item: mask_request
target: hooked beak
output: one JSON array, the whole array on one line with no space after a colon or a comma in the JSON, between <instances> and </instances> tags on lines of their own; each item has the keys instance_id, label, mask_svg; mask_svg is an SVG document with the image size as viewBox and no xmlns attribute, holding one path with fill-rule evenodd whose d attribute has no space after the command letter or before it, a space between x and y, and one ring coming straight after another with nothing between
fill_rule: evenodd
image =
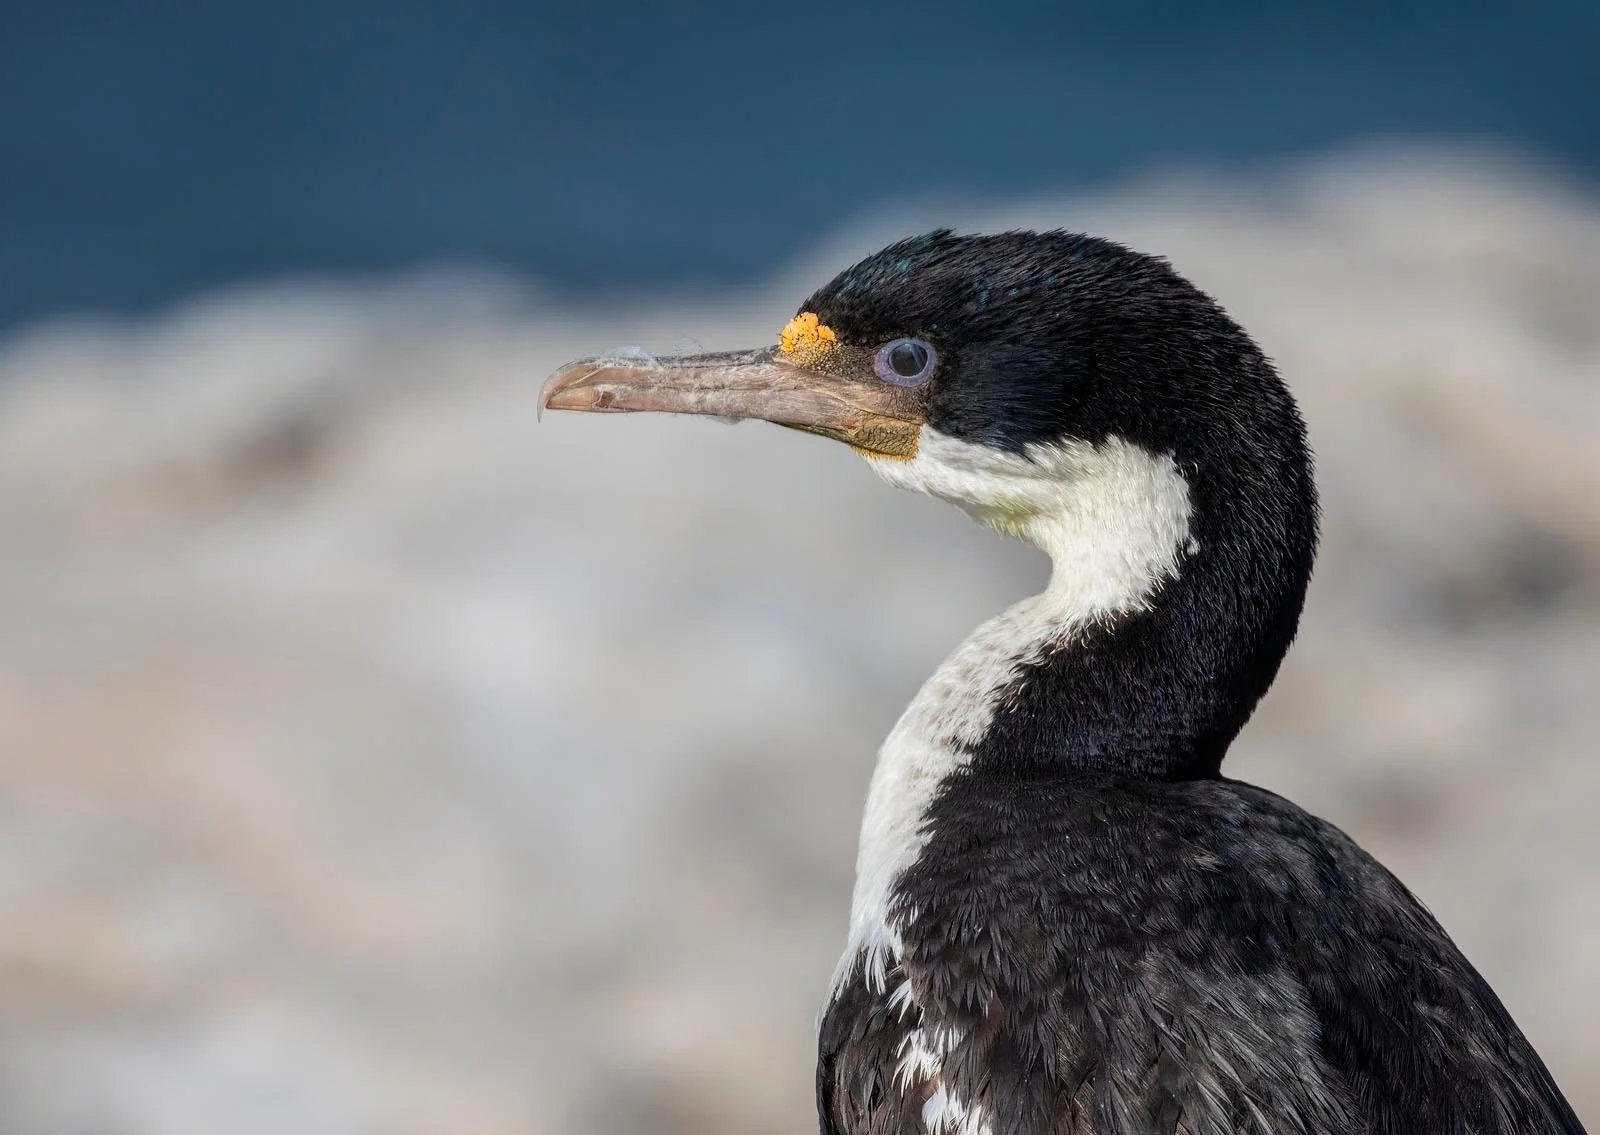
<instances>
[{"instance_id":1,"label":"hooked beak","mask_svg":"<svg viewBox=\"0 0 1600 1135\"><path fill-rule=\"evenodd\" d=\"M843 441L867 455L909 459L916 453L923 414L915 392L877 380L861 380L803 368L781 360L777 347L760 350L649 359L602 357L580 360L563 366L544 384L537 408L586 412L657 412L708 415L733 419L758 419Z\"/></svg>"}]
</instances>

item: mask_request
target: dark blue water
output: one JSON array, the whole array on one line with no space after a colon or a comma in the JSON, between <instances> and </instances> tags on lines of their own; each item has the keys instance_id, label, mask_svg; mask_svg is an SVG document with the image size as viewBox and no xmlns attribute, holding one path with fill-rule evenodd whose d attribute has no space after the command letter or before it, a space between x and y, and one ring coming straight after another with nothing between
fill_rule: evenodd
<instances>
[{"instance_id":1,"label":"dark blue water","mask_svg":"<svg viewBox=\"0 0 1600 1135\"><path fill-rule=\"evenodd\" d=\"M287 273L380 271L447 259L504 263L572 294L753 279L850 214L883 201L928 194L996 194L1078 187L1173 163L1255 161L1377 135L1500 141L1589 177L1600 171L1600 0L1435 3L1013 2L552 4L320 0L29 4L2 0L0 29L0 326L61 311L140 312L217 284Z\"/></svg>"}]
</instances>

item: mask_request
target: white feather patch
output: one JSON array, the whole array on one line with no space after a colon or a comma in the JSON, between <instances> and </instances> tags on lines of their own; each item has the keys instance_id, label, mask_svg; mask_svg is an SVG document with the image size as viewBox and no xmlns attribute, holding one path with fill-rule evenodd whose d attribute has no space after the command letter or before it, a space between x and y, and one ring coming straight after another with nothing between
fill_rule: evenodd
<instances>
[{"instance_id":1,"label":"white feather patch","mask_svg":"<svg viewBox=\"0 0 1600 1135\"><path fill-rule=\"evenodd\" d=\"M959 1039L957 1035L929 1034L927 1030L918 1029L907 1035L901 1046L900 1059L894 1078L895 1086L902 1091L930 1089L920 1113L925 1135L988 1135L990 1128L985 1111L978 1102L961 1100L948 1090L941 1077L944 1061Z\"/></svg>"},{"instance_id":2,"label":"white feather patch","mask_svg":"<svg viewBox=\"0 0 1600 1135\"><path fill-rule=\"evenodd\" d=\"M963 1103L950 1096L941 1082L923 1106L922 1113L923 1126L927 1135L989 1135L991 1129L985 1109L977 1103Z\"/></svg>"}]
</instances>

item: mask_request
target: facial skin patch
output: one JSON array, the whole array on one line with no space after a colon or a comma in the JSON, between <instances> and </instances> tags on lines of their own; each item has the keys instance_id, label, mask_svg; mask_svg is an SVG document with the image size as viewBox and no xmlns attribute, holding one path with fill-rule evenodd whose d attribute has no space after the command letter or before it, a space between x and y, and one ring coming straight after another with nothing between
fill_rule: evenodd
<instances>
[{"instance_id":1,"label":"facial skin patch","mask_svg":"<svg viewBox=\"0 0 1600 1135\"><path fill-rule=\"evenodd\" d=\"M779 345L782 352L798 365L813 366L838 349L837 338L833 330L821 322L815 313L806 312L796 316L786 325L780 334Z\"/></svg>"}]
</instances>

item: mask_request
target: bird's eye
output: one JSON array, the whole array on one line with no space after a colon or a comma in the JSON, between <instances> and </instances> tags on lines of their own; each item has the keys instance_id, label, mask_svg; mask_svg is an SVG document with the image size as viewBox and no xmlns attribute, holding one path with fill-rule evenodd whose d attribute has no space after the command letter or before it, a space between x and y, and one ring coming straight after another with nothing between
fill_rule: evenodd
<instances>
[{"instance_id":1,"label":"bird's eye","mask_svg":"<svg viewBox=\"0 0 1600 1135\"><path fill-rule=\"evenodd\" d=\"M923 340L914 338L902 338L884 344L877 353L875 360L875 371L878 377L893 384L911 387L922 385L930 378L937 364L937 355L932 345Z\"/></svg>"}]
</instances>

